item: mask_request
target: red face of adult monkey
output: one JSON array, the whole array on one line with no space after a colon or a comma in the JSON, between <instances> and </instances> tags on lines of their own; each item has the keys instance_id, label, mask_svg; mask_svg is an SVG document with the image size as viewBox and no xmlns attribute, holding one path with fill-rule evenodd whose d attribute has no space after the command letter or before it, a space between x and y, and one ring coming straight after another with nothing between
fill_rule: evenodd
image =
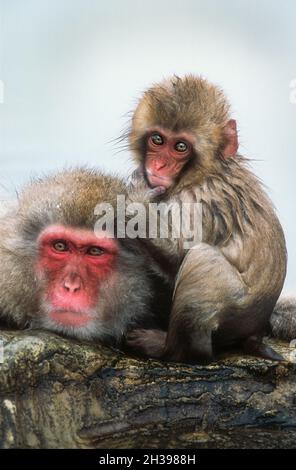
<instances>
[{"instance_id":1,"label":"red face of adult monkey","mask_svg":"<svg viewBox=\"0 0 296 470\"><path fill-rule=\"evenodd\" d=\"M117 193L126 195L126 188L121 181L95 172L84 170L63 172L32 184L19 196L18 207L0 220L0 318L20 327L46 328L57 332L84 339L97 339L110 342L114 344L119 343L127 331L147 318L151 321L153 315L154 283L162 282L153 271L149 257L137 240L109 238L93 232L97 218L94 214L94 208L98 203L105 202L115 207ZM148 273L147 266L151 267Z\"/></svg>"},{"instance_id":2,"label":"red face of adult monkey","mask_svg":"<svg viewBox=\"0 0 296 470\"><path fill-rule=\"evenodd\" d=\"M133 332L130 338L130 344L144 354L175 360L197 362L212 359L215 352L237 345L249 352L271 358L279 357L262 343L262 336L268 327L271 314L282 288L286 271L286 253L284 236L272 205L257 179L249 169L246 159L237 154L238 142L236 123L230 116L230 107L222 91L200 77L188 76L184 78L174 77L152 87L145 92L136 109L132 119L132 125L128 135L130 147L139 166L134 176L133 198L137 198L137 181L142 190L142 176L151 189L160 187L158 201L189 203L202 202L203 241L186 254L181 239L175 246L175 251L179 254L182 264L177 277L168 334L144 330ZM167 249L167 240L157 240L158 246L162 243L162 252L172 257L172 248Z\"/></svg>"},{"instance_id":3,"label":"red face of adult monkey","mask_svg":"<svg viewBox=\"0 0 296 470\"><path fill-rule=\"evenodd\" d=\"M36 275L40 283L44 288L42 304L43 310L47 310L48 319L60 326L76 328L87 327L96 315L96 308L100 303L100 287L108 281L113 287L117 280L117 264L119 252L119 243L115 240L96 236L90 230L56 225L51 225L42 231L37 240L37 245L39 253L36 265Z\"/></svg>"}]
</instances>

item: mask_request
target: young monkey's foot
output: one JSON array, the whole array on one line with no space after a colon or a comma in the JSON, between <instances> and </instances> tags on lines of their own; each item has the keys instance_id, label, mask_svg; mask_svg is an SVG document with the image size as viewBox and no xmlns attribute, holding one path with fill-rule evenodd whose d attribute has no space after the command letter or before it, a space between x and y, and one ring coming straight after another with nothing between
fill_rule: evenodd
<instances>
[{"instance_id":1,"label":"young monkey's foot","mask_svg":"<svg viewBox=\"0 0 296 470\"><path fill-rule=\"evenodd\" d=\"M284 360L283 356L277 353L274 349L267 345L262 342L262 338L256 337L258 336L252 336L248 338L247 339L243 344L243 349L246 354L249 354L254 356L258 356L266 359L278 361L282 361Z\"/></svg>"}]
</instances>

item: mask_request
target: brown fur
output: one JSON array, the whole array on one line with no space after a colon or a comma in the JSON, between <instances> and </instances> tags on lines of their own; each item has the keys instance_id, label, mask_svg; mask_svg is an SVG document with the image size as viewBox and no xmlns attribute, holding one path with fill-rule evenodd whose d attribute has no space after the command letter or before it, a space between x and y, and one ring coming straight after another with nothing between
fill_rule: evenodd
<instances>
[{"instance_id":1,"label":"brown fur","mask_svg":"<svg viewBox=\"0 0 296 470\"><path fill-rule=\"evenodd\" d=\"M247 159L238 154L226 159L222 157L224 149L228 142L227 125L230 119L230 107L222 91L202 78L191 75L183 78L174 77L154 86L144 93L134 114L129 135L130 148L140 166L139 175L145 166L145 140L147 132L155 126L172 131L191 132L195 143L193 156L171 188L157 199L168 202L192 200L203 204L203 241L187 253L179 243L177 250L184 260L176 280L174 299L166 342L162 341L163 357L172 360L183 360L196 362L211 359L215 352L238 344L250 352L273 358L279 357L262 345L262 336L267 328L273 309L282 289L286 271L286 252L284 236L273 206L256 177L250 171ZM137 339L134 332L132 341L140 350L141 336L147 353L147 333L142 331ZM160 344L156 347L154 342L149 354L159 356ZM165 253L167 241L161 241Z\"/></svg>"},{"instance_id":2,"label":"brown fur","mask_svg":"<svg viewBox=\"0 0 296 470\"><path fill-rule=\"evenodd\" d=\"M172 194L176 194L183 188L189 188L201 181L207 175L216 168L216 155L225 143L225 136L223 130L230 117L229 112L230 107L225 98L221 89L210 84L204 79L189 75L183 79L175 77L151 88L145 92L137 107L133 116L131 129L128 136L130 147L133 152L135 160L141 165L143 161L143 141L148 130L153 126L163 126L175 131L188 131L193 133L196 137L195 149L196 153L195 158L185 170L185 173L172 190Z\"/></svg>"}]
</instances>

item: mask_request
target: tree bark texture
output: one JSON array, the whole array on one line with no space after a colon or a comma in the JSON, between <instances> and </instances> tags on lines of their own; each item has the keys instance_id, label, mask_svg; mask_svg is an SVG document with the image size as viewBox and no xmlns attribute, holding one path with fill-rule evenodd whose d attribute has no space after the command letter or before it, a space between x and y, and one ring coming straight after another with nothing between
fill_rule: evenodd
<instances>
[{"instance_id":1,"label":"tree bark texture","mask_svg":"<svg viewBox=\"0 0 296 470\"><path fill-rule=\"evenodd\" d=\"M141 360L127 356L120 352L97 345L76 342L50 333L38 331L2 331L0 335L4 348L4 362L0 366L0 448L163 448L296 448L296 378L293 352L286 343L267 341L289 360L280 363L241 355L232 355L206 366L191 366Z\"/></svg>"}]
</instances>

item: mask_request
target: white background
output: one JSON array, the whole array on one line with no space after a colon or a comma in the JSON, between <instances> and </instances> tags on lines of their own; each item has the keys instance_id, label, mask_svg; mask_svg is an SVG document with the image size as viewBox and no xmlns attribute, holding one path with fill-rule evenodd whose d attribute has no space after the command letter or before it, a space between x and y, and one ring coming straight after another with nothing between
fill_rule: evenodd
<instances>
[{"instance_id":1,"label":"white background","mask_svg":"<svg viewBox=\"0 0 296 470\"><path fill-rule=\"evenodd\" d=\"M0 184L3 192L11 192L31 176L61 167L83 163L95 165L127 176L133 167L127 152L117 153L116 145L110 141L119 135L127 121L126 113L132 109L140 92L153 82L173 73L182 75L189 72L201 74L223 87L233 104L233 115L239 121L241 152L254 160L253 168L266 184L269 193L276 205L286 233L289 253L289 271L285 289L291 290L296 287L296 225L295 221L296 169L296 105L290 83L296 76L296 0L145 0L0 0L0 78L4 84L4 103L0 104Z\"/></svg>"}]
</instances>

